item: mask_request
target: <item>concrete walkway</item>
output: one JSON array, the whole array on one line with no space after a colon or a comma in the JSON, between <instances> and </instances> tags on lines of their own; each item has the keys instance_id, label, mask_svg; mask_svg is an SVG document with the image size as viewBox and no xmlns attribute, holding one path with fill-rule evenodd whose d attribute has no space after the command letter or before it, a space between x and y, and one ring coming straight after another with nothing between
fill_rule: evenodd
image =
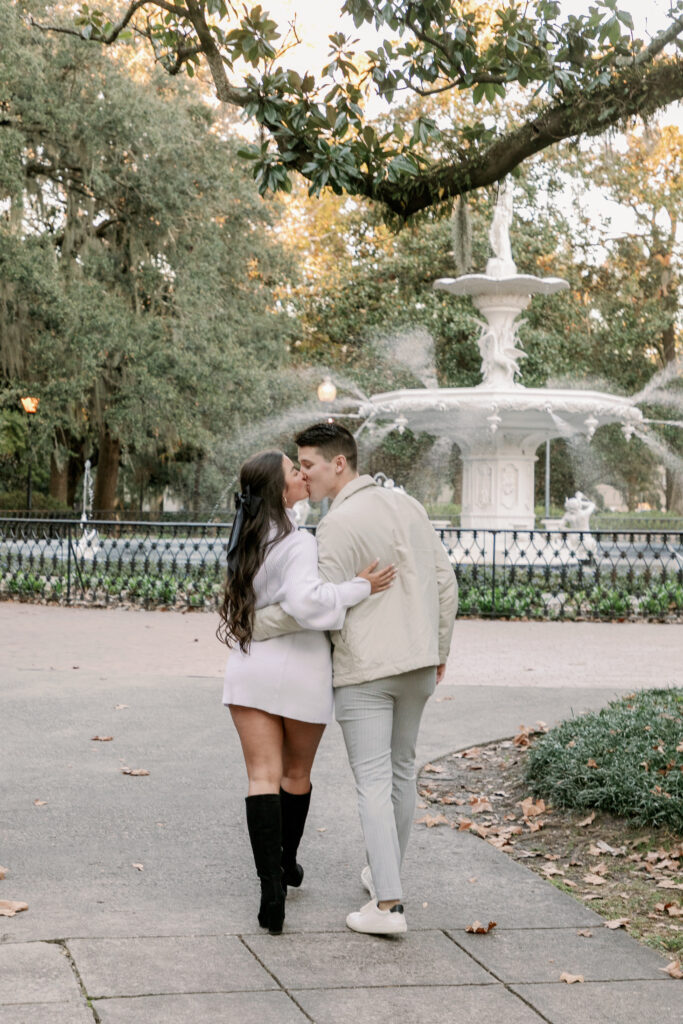
<instances>
[{"instance_id":1,"label":"concrete walkway","mask_svg":"<svg viewBox=\"0 0 683 1024\"><path fill-rule=\"evenodd\" d=\"M303 889L291 893L283 937L269 937L255 924L256 884L243 821L244 772L237 740L220 700L224 651L213 638L214 616L53 608L4 603L0 605L0 655L2 822L0 861L7 869L0 898L25 901L30 910L0 921L0 1024L302 1024L382 1024L396 1020L417 1024L480 1020L496 1024L634 1024L648 1018L660 1024L682 1024L682 987L659 970L667 961L622 933L603 929L600 917L488 844L466 833L416 826L404 873L409 935L396 941L353 934L344 927L345 914L366 901L358 877L364 859L351 778L337 726L328 728L315 768L313 806L300 856L307 872ZM446 682L427 708L418 755L422 763L447 752L514 733L520 723L549 722L602 705L623 688L683 683L679 626L508 623L461 621L456 626L454 650ZM463 929L475 919L499 923L490 935L469 935ZM584 975L586 983L569 986L559 981L562 971ZM124 775L121 767L147 769L149 777ZM585 926L594 931L591 939L576 935Z\"/></svg>"}]
</instances>

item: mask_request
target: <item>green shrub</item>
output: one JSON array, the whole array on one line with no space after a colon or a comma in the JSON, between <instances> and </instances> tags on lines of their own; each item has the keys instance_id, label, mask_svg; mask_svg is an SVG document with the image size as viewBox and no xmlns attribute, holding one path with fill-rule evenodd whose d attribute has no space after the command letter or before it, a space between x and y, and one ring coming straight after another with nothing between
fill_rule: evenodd
<instances>
[{"instance_id":1,"label":"green shrub","mask_svg":"<svg viewBox=\"0 0 683 1024\"><path fill-rule=\"evenodd\" d=\"M632 819L636 824L658 827L667 825L683 833L683 688L645 690L613 701L604 709L565 721L540 738L530 750L526 766L526 777L536 796L541 796L557 807L600 810Z\"/></svg>"}]
</instances>

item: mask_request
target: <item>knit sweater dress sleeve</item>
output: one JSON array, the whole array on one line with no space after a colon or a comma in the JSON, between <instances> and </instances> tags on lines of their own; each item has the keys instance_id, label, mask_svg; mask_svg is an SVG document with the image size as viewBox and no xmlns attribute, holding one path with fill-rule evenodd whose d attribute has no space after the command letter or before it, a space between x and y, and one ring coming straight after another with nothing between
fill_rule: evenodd
<instances>
[{"instance_id":1,"label":"knit sweater dress sleeve","mask_svg":"<svg viewBox=\"0 0 683 1024\"><path fill-rule=\"evenodd\" d=\"M339 583L324 582L319 578L317 544L314 537L303 531L297 531L282 553L285 561L282 567L282 592L279 602L283 611L290 615L305 629L322 630L338 630L342 627L347 609L357 604L370 595L371 587L368 581L359 577Z\"/></svg>"}]
</instances>

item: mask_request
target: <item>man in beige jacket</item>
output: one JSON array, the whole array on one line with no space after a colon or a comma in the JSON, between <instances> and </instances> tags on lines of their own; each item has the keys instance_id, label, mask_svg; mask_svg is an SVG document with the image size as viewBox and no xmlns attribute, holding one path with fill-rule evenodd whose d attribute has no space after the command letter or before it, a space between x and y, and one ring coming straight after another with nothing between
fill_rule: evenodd
<instances>
[{"instance_id":1,"label":"man in beige jacket","mask_svg":"<svg viewBox=\"0 0 683 1024\"><path fill-rule=\"evenodd\" d=\"M356 784L360 816L368 858L360 878L373 899L346 919L352 930L374 934L393 934L407 931L402 899L400 871L416 809L415 746L424 705L444 675L457 605L457 587L454 572L444 548L420 503L404 493L377 486L371 476L358 476L356 443L349 431L335 423L319 423L297 435L301 469L307 479L312 500L332 499L331 507L317 529L319 568L322 579L337 583L353 577L359 567L379 557L380 564L394 563L397 574L392 587L349 610L341 631L332 633L335 715L341 726ZM260 640L300 628L277 606L256 611L254 638Z\"/></svg>"}]
</instances>

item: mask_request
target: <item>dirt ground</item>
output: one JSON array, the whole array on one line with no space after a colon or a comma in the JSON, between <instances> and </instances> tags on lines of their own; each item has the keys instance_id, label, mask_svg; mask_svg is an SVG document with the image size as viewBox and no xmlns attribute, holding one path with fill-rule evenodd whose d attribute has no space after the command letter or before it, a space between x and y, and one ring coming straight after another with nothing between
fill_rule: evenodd
<instances>
[{"instance_id":1,"label":"dirt ground","mask_svg":"<svg viewBox=\"0 0 683 1024\"><path fill-rule=\"evenodd\" d=\"M626 820L599 813L556 809L535 798L524 777L524 764L534 731L523 727L517 737L457 752L425 766L418 779L418 822L428 828L449 827L468 831L502 850L587 905L610 922L610 927L623 927L636 938L666 953L678 955L683 951L683 837L668 831L635 827Z\"/></svg>"}]
</instances>

